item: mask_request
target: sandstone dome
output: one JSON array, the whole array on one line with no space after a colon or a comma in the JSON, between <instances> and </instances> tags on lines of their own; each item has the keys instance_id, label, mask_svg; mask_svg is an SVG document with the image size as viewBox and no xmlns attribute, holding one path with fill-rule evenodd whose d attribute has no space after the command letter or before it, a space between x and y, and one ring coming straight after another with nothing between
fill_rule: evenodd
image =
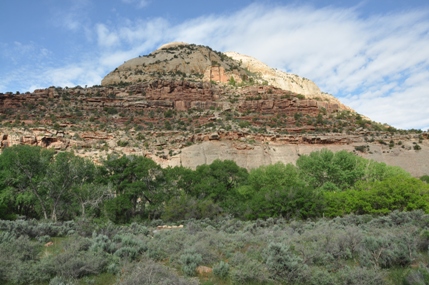
<instances>
[{"instance_id":1,"label":"sandstone dome","mask_svg":"<svg viewBox=\"0 0 429 285\"><path fill-rule=\"evenodd\" d=\"M188 43L176 41L174 42L172 42L161 45L157 50L165 49L174 47L181 46L189 45Z\"/></svg>"},{"instance_id":2,"label":"sandstone dome","mask_svg":"<svg viewBox=\"0 0 429 285\"><path fill-rule=\"evenodd\" d=\"M159 48L148 55L136 57L125 62L107 75L100 84L104 86L126 83L136 83L154 80L158 78L171 79L183 79L195 81L204 81L209 82L213 80L218 82L225 83L232 77L239 82L246 76L246 70L240 67L238 62L222 53L211 49L210 47L180 42L171 42L163 45Z\"/></svg>"},{"instance_id":3,"label":"sandstone dome","mask_svg":"<svg viewBox=\"0 0 429 285\"><path fill-rule=\"evenodd\" d=\"M253 57L235 52L228 52L224 53L216 51L207 46L191 44L184 42L176 41L161 45L158 49L147 55L138 57L128 60L111 72L102 80L101 85L105 86L123 84L133 84L141 82L147 82L159 79L178 80L185 80L222 83L226 84L232 79L239 84L244 80L250 80L257 84L267 84L280 89L303 95L307 98L337 104L344 110L354 111L349 107L343 104L332 95L322 92L314 82L306 78L273 68Z\"/></svg>"}]
</instances>

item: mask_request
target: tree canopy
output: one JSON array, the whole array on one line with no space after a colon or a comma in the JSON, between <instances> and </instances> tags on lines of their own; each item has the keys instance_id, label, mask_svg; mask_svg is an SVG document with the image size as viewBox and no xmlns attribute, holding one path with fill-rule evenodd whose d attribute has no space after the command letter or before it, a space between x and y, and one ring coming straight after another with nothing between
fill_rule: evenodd
<instances>
[{"instance_id":1,"label":"tree canopy","mask_svg":"<svg viewBox=\"0 0 429 285\"><path fill-rule=\"evenodd\" d=\"M345 151L333 152L326 149L301 156L294 165L278 163L259 167L248 171L230 160L216 160L208 165L200 165L194 170L183 167L170 167L163 169L151 159L140 156L110 156L100 165L96 165L91 161L68 152L59 153L38 147L20 145L5 149L0 156L0 218L9 219L19 216L47 219L54 221L72 219L76 217L97 217L119 223L127 223L137 220L150 220L162 218L173 221L192 218L200 219L231 215L243 219L253 219L279 217L305 219L323 216L340 216L348 214L387 214L394 210L405 211L419 209L429 212L429 192L427 183L413 177L403 169L366 159Z\"/></svg>"}]
</instances>

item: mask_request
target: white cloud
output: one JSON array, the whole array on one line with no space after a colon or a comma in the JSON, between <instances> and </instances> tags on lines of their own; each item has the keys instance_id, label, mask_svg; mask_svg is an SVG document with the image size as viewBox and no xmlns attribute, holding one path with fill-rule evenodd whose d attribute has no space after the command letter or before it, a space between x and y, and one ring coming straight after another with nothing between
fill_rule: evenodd
<instances>
[{"instance_id":1,"label":"white cloud","mask_svg":"<svg viewBox=\"0 0 429 285\"><path fill-rule=\"evenodd\" d=\"M97 24L96 26L96 30L98 41L99 46L104 47L110 47L115 45L119 43L119 37L116 33L112 32L109 31L107 27L103 24Z\"/></svg>"}]
</instances>

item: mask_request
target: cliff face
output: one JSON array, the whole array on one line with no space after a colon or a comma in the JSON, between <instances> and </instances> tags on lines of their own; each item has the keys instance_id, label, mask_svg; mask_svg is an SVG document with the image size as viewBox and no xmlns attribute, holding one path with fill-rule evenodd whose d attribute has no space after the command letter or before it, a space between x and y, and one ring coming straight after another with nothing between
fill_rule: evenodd
<instances>
[{"instance_id":1,"label":"cliff face","mask_svg":"<svg viewBox=\"0 0 429 285\"><path fill-rule=\"evenodd\" d=\"M362 131L351 134L328 133L324 134L296 134L292 135L256 134L248 130L236 131L217 130L213 131L206 131L195 134L181 131L150 130L137 132L133 130L127 131L120 130L93 131L89 130L77 131L70 127L64 126L59 130L53 128L31 127L0 128L1 148L21 144L36 145L61 151L73 150L78 155L90 158L96 162L100 162L110 154L129 154L146 156L152 159L163 167L183 166L195 169L199 165L212 162L216 159L233 160L240 166L250 169L278 162L287 163L294 163L302 155L325 148L334 151L347 150L365 158L401 167L418 177L429 173L429 145L428 134L394 134L383 132L372 132ZM415 149L416 144L420 146L420 150ZM390 146L386 136L392 142Z\"/></svg>"},{"instance_id":2,"label":"cliff face","mask_svg":"<svg viewBox=\"0 0 429 285\"><path fill-rule=\"evenodd\" d=\"M353 111L352 109L342 103L332 95L322 92L316 84L310 80L297 75L284 72L270 67L258 60L252 57L234 52L229 52L223 53L215 51L208 47L189 44L181 42L176 42L164 45L147 56L142 56L127 61L106 76L102 81L102 85L106 86L124 83L134 83L149 82L155 79L174 80L180 79L201 82L233 83L238 84L245 82L255 84L265 84L290 92L303 95L309 99L328 102L338 105L339 109Z\"/></svg>"},{"instance_id":3,"label":"cliff face","mask_svg":"<svg viewBox=\"0 0 429 285\"><path fill-rule=\"evenodd\" d=\"M193 168L202 163L210 163L215 159L232 159L242 166L250 169L261 165L281 161L285 163L295 162L299 155L323 148L353 151L358 155L403 167L418 177L429 172L429 149L427 133L409 133L370 121L320 91L316 85L307 79L273 70L252 58L235 54L226 55L212 50L207 47L174 43L162 47L148 56L133 59L120 66L103 80L102 86L65 88L52 87L22 94L0 94L0 142L2 148L20 144L36 145L62 151L72 150L77 154L99 162L109 155L135 154L147 156L164 166L174 166L181 165Z\"/></svg>"},{"instance_id":4,"label":"cliff face","mask_svg":"<svg viewBox=\"0 0 429 285\"><path fill-rule=\"evenodd\" d=\"M242 67L247 68L250 72L258 74L262 77L262 79L267 81L268 85L274 86L281 89L291 91L295 93L300 94L307 96L319 96L322 94L318 86L313 82L308 79L292 74L288 73L272 68L258 60L252 57L245 55L240 54L236 52L226 52L225 54L235 60L239 62Z\"/></svg>"},{"instance_id":5,"label":"cliff face","mask_svg":"<svg viewBox=\"0 0 429 285\"><path fill-rule=\"evenodd\" d=\"M321 100L336 104L338 105L340 109L353 111L351 108L341 103L338 99L331 95L326 93L323 93L315 83L308 79L294 74L288 73L272 68L258 60L252 57L234 52L225 52L226 55L240 62L242 67L247 68L250 72L258 74L270 85L284 90L288 90L295 93L305 95L307 98L315 100Z\"/></svg>"},{"instance_id":6,"label":"cliff face","mask_svg":"<svg viewBox=\"0 0 429 285\"><path fill-rule=\"evenodd\" d=\"M15 95L11 94L0 94L0 112L5 118L50 123L68 124L78 119L87 120L94 116L107 121L123 122L129 118L141 117L143 121L138 121L143 124L160 120L153 120L149 114L151 111L161 113L170 110L176 112L198 112L200 121L207 121L214 116L228 116L230 121L234 117L255 126L266 125L271 128L282 129L292 132L300 132L300 127L306 130L317 127L317 123L313 119L319 115L319 123L323 123L322 118L337 115L340 109L338 104L304 98L297 94L266 85L256 85L237 87L214 84L210 82L194 82L183 80L175 80L159 79L123 87L111 86L107 87L73 88L51 88L36 90L32 93Z\"/></svg>"},{"instance_id":7,"label":"cliff face","mask_svg":"<svg viewBox=\"0 0 429 285\"><path fill-rule=\"evenodd\" d=\"M429 174L429 143L425 142L420 144L423 149L418 151L413 150L413 142L418 142L417 138L413 139L411 138L406 140L406 148L398 147L391 148L377 143L368 143L354 135L354 139L348 136L343 136L342 138L338 137L338 142L334 138L333 143L324 143L316 140L312 143L305 142L301 143L290 143L287 138L279 138L280 140L276 142L262 143L238 143L228 140L223 141L211 140L196 144L182 150L182 152L168 160L161 160L156 161L165 167L182 165L186 167L195 168L199 165L212 163L215 159L219 159L223 160L227 159L235 161L238 165L250 169L279 162L294 164L301 155L309 154L314 151L319 151L325 148L335 152L343 150L353 152L362 157L395 166L399 166L409 172L414 176L418 177ZM356 151L355 146L365 145L369 151L363 152ZM397 137L397 141L401 141L401 138Z\"/></svg>"}]
</instances>

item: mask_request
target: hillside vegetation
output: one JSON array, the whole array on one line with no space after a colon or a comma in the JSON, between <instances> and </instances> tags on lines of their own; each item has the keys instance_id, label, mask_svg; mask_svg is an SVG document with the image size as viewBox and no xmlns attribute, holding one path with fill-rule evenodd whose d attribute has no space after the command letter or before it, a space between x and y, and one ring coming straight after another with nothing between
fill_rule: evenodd
<instances>
[{"instance_id":1,"label":"hillside vegetation","mask_svg":"<svg viewBox=\"0 0 429 285\"><path fill-rule=\"evenodd\" d=\"M13 218L19 216L56 221L88 216L110 220L116 223L128 223L134 221L161 219L168 221L178 221L188 219L216 218L220 216L231 216L244 220L252 220L260 218L279 217L299 219L342 216L349 214L387 214L395 210L403 211L418 210L429 211L428 184L411 176L402 169L362 158L352 153L342 151L334 153L328 150L324 150L301 156L295 165L279 163L260 167L249 171L228 160L223 161L217 160L209 165L202 165L193 170L184 167L162 168L152 160L141 156L109 156L100 166L87 159L76 156L70 152L61 152L56 155L54 151L37 147L21 145L5 149L0 156L1 183L0 218Z\"/></svg>"},{"instance_id":2,"label":"hillside vegetation","mask_svg":"<svg viewBox=\"0 0 429 285\"><path fill-rule=\"evenodd\" d=\"M99 165L68 152L57 153L43 148L22 145L5 149L0 156L0 218L0 265L0 282L10 284L292 284L426 284L428 278L429 212L429 186L423 181L412 177L402 169L367 160L345 151L335 153L325 150L301 156L295 165L274 164L249 171L228 160L200 166L195 170L179 167L163 169L150 159L139 156L110 157ZM185 227L157 227L165 224L180 225ZM53 242L52 247L43 247L47 242ZM204 273L200 265L211 269Z\"/></svg>"}]
</instances>

